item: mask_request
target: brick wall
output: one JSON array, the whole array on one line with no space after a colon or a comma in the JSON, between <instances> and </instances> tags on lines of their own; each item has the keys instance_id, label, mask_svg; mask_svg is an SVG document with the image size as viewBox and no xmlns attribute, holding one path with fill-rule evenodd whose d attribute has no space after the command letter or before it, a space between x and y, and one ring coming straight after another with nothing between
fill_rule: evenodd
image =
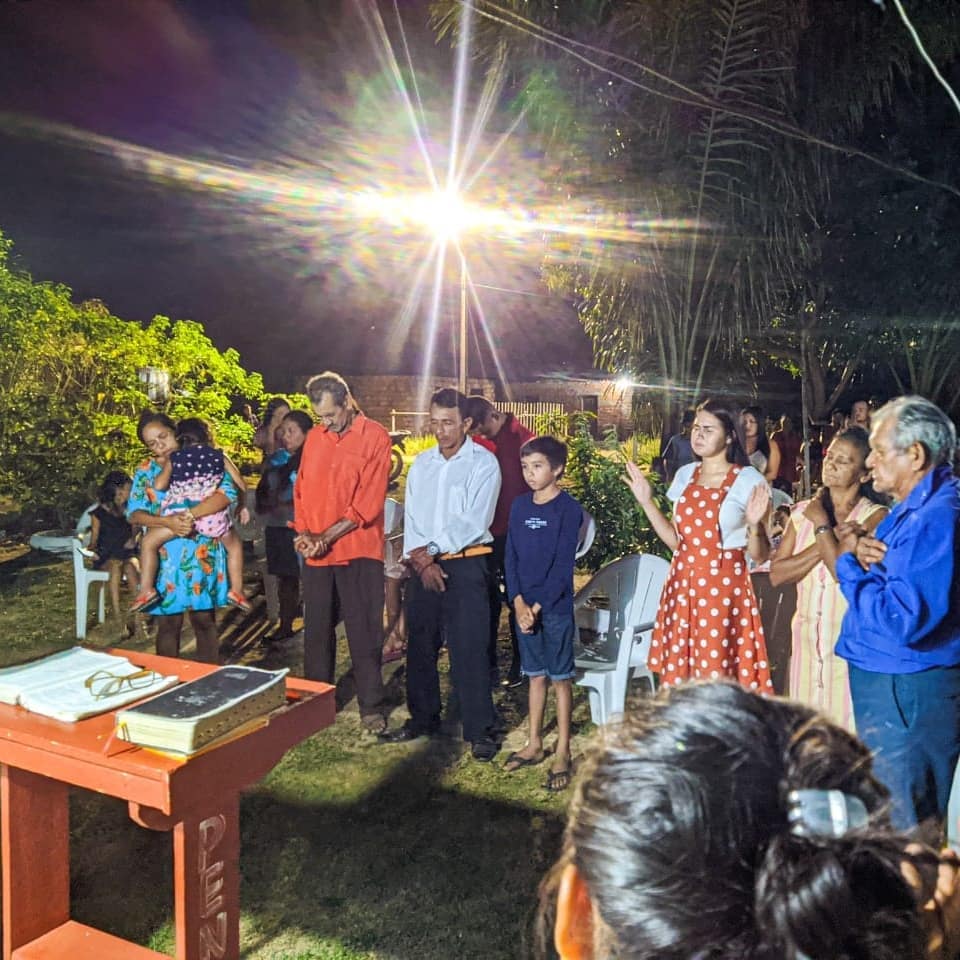
<instances>
[{"instance_id":1,"label":"brick wall","mask_svg":"<svg viewBox=\"0 0 960 960\"><path fill-rule=\"evenodd\" d=\"M533 381L511 384L512 394L518 400L557 402L563 404L568 413L584 410L597 413L597 425L600 432L613 425L621 436L626 436L632 431L631 408L634 390L632 386L623 387L614 380L570 380Z\"/></svg>"},{"instance_id":2,"label":"brick wall","mask_svg":"<svg viewBox=\"0 0 960 960\"><path fill-rule=\"evenodd\" d=\"M562 403L568 414L585 409L597 412L598 431L602 431L613 424L623 438L632 432L631 407L635 387L623 387L614 380L562 379L510 383L510 393L514 400ZM393 419L396 429L419 433L427 429L424 420L411 414L425 409L429 396L436 389L458 386L455 378L434 378L425 385L421 377L409 375L353 375L346 377L361 407L367 415L391 429L391 410L401 411ZM504 401L504 394L492 379L471 378L468 382L468 394L482 394L492 401Z\"/></svg>"},{"instance_id":3,"label":"brick wall","mask_svg":"<svg viewBox=\"0 0 960 960\"><path fill-rule=\"evenodd\" d=\"M414 433L422 432L427 428L423 419L412 416L417 411L426 410L430 395L438 389L459 386L455 378L435 378L425 383L422 378L410 375L354 375L346 378L364 414L382 423L389 431L393 419L397 430L408 430ZM467 394L481 394L493 400L497 397L494 381L478 378L468 378ZM391 418L391 410L402 412Z\"/></svg>"}]
</instances>

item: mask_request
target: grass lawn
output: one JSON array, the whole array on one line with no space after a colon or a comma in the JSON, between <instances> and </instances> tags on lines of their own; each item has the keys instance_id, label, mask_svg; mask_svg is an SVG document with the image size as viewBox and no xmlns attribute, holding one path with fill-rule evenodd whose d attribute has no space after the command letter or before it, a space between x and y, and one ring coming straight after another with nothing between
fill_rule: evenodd
<instances>
[{"instance_id":1,"label":"grass lawn","mask_svg":"<svg viewBox=\"0 0 960 960\"><path fill-rule=\"evenodd\" d=\"M290 751L277 768L242 799L241 952L249 960L437 960L451 958L508 958L528 956L537 883L558 852L566 795L550 795L543 787L548 765L505 775L500 768L507 751L523 744L524 690L497 692L498 703L511 730L498 761L484 765L473 760L458 739L382 747L362 732L345 659L339 669L337 724ZM76 790L71 808L73 918L166 952L173 950L170 837L135 827L120 801ZM35 552L0 562L0 664L5 665L73 645L73 583L70 562ZM257 640L268 628L259 596L253 613L244 617L233 611L220 615L223 660L302 671L302 641L298 637L268 654ZM404 719L402 661L386 666L394 726ZM87 642L96 647L115 645L119 631L111 620L91 630ZM586 700L577 698L575 756L589 725ZM151 642L145 634L126 645L149 650Z\"/></svg>"}]
</instances>

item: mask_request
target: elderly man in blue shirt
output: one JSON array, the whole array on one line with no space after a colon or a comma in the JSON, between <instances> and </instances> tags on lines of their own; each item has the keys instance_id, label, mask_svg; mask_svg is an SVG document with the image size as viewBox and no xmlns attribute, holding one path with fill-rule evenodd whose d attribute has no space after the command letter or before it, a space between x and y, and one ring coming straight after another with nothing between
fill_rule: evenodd
<instances>
[{"instance_id":1,"label":"elderly man in blue shirt","mask_svg":"<svg viewBox=\"0 0 960 960\"><path fill-rule=\"evenodd\" d=\"M872 535L857 537L855 551L842 554L836 564L837 580L849 605L835 650L848 661L851 695L858 734L876 755L875 770L891 791L895 824L906 829L931 820L943 824L960 747L960 583L957 561L960 494L952 466L956 440L955 426L936 405L918 396L905 396L889 402L873 415L868 463L876 490L893 496L895 506ZM837 530L842 546L852 549L857 531ZM828 532L818 526L816 536Z\"/></svg>"}]
</instances>

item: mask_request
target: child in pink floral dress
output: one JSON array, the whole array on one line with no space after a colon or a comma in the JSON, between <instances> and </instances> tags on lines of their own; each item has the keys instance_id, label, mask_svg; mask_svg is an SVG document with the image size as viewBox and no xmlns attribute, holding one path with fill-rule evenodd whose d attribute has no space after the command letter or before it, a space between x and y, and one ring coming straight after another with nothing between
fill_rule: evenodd
<instances>
[{"instance_id":1,"label":"child in pink floral dress","mask_svg":"<svg viewBox=\"0 0 960 960\"><path fill-rule=\"evenodd\" d=\"M190 515L197 533L219 539L227 550L227 563L230 588L227 597L229 603L245 611L252 609L242 590L243 562L243 544L232 524L228 508L195 519L189 511L218 489L226 472L238 489L242 501L247 488L235 465L222 451L212 446L212 439L208 425L198 418L186 418L178 424L176 433L181 448L171 453L154 482L154 489L165 492L160 513L165 516L184 512ZM142 591L131 606L131 611L147 609L160 599L155 586L159 549L176 534L165 527L150 527L143 536L140 553ZM246 524L249 520L249 513L245 507L239 511L240 522Z\"/></svg>"}]
</instances>

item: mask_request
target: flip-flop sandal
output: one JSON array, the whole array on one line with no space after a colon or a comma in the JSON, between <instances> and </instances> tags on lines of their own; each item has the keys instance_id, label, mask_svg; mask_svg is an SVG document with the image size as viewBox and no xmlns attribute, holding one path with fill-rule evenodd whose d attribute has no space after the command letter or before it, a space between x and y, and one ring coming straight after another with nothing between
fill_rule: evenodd
<instances>
[{"instance_id":1,"label":"flip-flop sandal","mask_svg":"<svg viewBox=\"0 0 960 960\"><path fill-rule=\"evenodd\" d=\"M548 776L545 786L548 791L553 792L561 792L567 789L570 785L572 778L572 772L570 768L558 771L551 771Z\"/></svg>"},{"instance_id":2,"label":"flip-flop sandal","mask_svg":"<svg viewBox=\"0 0 960 960\"><path fill-rule=\"evenodd\" d=\"M503 767L506 772L511 773L526 767L539 765L546 759L546 753L542 750L537 756L531 757L523 757L516 751L510 754L504 762Z\"/></svg>"},{"instance_id":3,"label":"flip-flop sandal","mask_svg":"<svg viewBox=\"0 0 960 960\"><path fill-rule=\"evenodd\" d=\"M252 611L252 606L245 596L235 591L231 590L227 595L228 604L248 613Z\"/></svg>"},{"instance_id":4,"label":"flip-flop sandal","mask_svg":"<svg viewBox=\"0 0 960 960\"><path fill-rule=\"evenodd\" d=\"M129 607L129 612L134 613L141 611L155 604L160 599L159 594L155 589L153 591L142 593L136 597Z\"/></svg>"}]
</instances>

